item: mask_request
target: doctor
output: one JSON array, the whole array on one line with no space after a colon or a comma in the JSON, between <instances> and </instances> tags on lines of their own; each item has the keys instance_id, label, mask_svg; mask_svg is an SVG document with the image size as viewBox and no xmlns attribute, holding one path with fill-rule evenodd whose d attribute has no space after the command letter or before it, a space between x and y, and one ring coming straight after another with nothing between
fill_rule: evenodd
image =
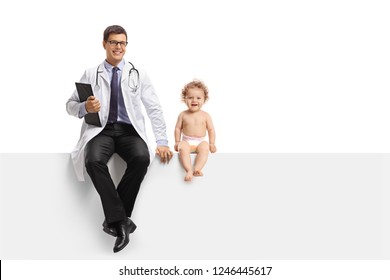
<instances>
[{"instance_id":1,"label":"doctor","mask_svg":"<svg viewBox=\"0 0 390 280\"><path fill-rule=\"evenodd\" d=\"M129 241L129 234L135 231L136 226L130 218L140 186L154 153L148 145L143 114L141 108L141 102L150 120L157 144L156 152L162 162L168 162L172 157L172 153L169 148L166 132L166 126L160 104L153 87L145 72L136 68L130 63L123 59L126 52L127 36L125 29L117 25L106 27L103 36L103 47L106 52L106 59L98 66L86 71L79 82L91 84L94 94L81 103L76 90L66 104L67 112L75 117L82 118L90 113L98 113L102 126L100 127L83 122L79 141L71 155L78 179L84 182L84 173L87 171L100 197L105 217L103 224L103 231L116 237L113 249L115 253L125 248ZM127 168L117 187L115 186L108 170L107 163L115 152L127 163Z\"/></svg>"}]
</instances>

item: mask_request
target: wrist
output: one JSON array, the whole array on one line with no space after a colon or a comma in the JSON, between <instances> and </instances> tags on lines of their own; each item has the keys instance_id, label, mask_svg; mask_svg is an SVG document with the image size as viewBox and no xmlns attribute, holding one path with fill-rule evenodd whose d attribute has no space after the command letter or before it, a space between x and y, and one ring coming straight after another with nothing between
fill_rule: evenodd
<instances>
[{"instance_id":1,"label":"wrist","mask_svg":"<svg viewBox=\"0 0 390 280\"><path fill-rule=\"evenodd\" d=\"M168 140L161 139L156 141L157 147L164 146L170 146L168 144Z\"/></svg>"}]
</instances>

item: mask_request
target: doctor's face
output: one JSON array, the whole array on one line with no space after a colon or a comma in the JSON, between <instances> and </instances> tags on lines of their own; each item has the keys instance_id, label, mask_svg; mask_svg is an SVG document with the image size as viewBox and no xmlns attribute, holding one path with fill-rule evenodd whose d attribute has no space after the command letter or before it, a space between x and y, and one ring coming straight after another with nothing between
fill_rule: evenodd
<instances>
[{"instance_id":1,"label":"doctor's face","mask_svg":"<svg viewBox=\"0 0 390 280\"><path fill-rule=\"evenodd\" d=\"M103 41L103 46L106 51L106 58L108 62L112 65L116 66L122 61L123 57L126 52L127 39L125 34L117 34L111 33L108 38L107 41Z\"/></svg>"}]
</instances>

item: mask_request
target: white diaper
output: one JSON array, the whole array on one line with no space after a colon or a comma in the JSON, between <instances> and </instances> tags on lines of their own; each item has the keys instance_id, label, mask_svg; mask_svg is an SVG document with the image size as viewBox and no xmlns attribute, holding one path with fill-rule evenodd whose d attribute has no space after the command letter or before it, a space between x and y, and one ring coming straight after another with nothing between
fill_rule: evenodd
<instances>
[{"instance_id":1,"label":"white diaper","mask_svg":"<svg viewBox=\"0 0 390 280\"><path fill-rule=\"evenodd\" d=\"M183 134L182 135L182 141L184 141L188 142L191 148L190 151L192 153L196 152L196 150L199 144L204 141L205 137L197 137L187 136Z\"/></svg>"}]
</instances>

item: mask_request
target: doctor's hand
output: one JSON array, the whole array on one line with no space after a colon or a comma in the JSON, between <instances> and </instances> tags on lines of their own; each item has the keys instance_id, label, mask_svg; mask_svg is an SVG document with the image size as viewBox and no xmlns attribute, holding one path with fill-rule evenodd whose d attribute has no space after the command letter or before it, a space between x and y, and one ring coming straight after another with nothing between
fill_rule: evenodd
<instances>
[{"instance_id":1,"label":"doctor's hand","mask_svg":"<svg viewBox=\"0 0 390 280\"><path fill-rule=\"evenodd\" d=\"M99 100L94 96L89 96L85 104L86 110L89 113L95 113L100 111L100 107L101 107Z\"/></svg>"},{"instance_id":2,"label":"doctor's hand","mask_svg":"<svg viewBox=\"0 0 390 280\"><path fill-rule=\"evenodd\" d=\"M156 149L156 154L159 156L162 163L169 163L173 155L172 150L171 152L168 146L158 146Z\"/></svg>"}]
</instances>

